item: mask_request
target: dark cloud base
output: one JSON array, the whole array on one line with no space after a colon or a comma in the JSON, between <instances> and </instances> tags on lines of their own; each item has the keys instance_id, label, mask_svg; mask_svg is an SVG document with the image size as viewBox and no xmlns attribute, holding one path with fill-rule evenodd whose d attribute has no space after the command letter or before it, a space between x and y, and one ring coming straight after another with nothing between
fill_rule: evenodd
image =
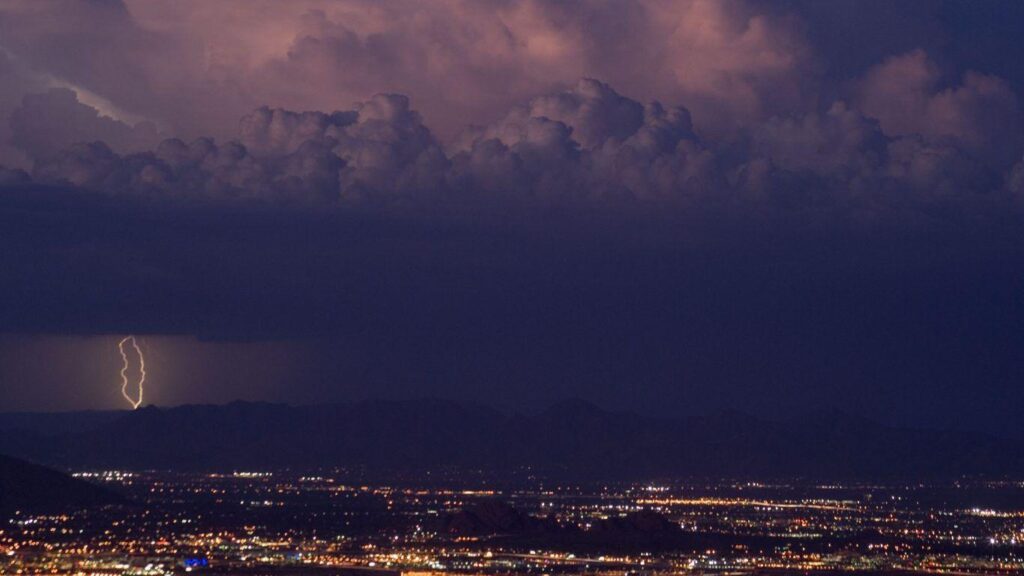
<instances>
[{"instance_id":1,"label":"dark cloud base","mask_svg":"<svg viewBox=\"0 0 1024 576\"><path fill-rule=\"evenodd\" d=\"M299 397L343 400L351 392L372 397L374 388L395 396L445 395L501 401L515 407L573 394L648 411L697 411L727 406L805 409L834 404L907 423L978 428L1019 435L1012 412L1021 399L1016 384L1023 369L1017 352L1024 341L1020 294L1024 293L1023 252L1015 219L990 219L984 226L942 222L915 229L897 222L864 226L808 218L704 212L696 216L641 210L585 214L527 210L492 218L295 209L184 206L30 186L6 190L0 220L3 230L0 327L14 333L96 334L101 333L194 334L205 340L288 340L309 348L309 366L283 385ZM234 383L237 396L246 397L245 384Z\"/></svg>"}]
</instances>

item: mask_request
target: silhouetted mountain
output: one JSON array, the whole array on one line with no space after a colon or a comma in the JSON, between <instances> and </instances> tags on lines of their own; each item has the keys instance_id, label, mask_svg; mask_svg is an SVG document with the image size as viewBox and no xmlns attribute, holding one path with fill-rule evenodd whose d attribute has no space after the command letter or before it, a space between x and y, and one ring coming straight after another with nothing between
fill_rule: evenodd
<instances>
[{"instance_id":1,"label":"silhouetted mountain","mask_svg":"<svg viewBox=\"0 0 1024 576\"><path fill-rule=\"evenodd\" d=\"M615 515L584 525L569 523L561 524L552 518L528 515L501 501L486 501L443 517L439 527L441 532L461 536L472 536L489 540L500 540L503 544L527 548L535 546L568 551L599 551L603 553L611 551L635 552L664 549L703 550L711 546L731 543L727 535L708 536L684 532L680 526L657 512L645 510L619 515ZM764 544L759 539L754 544Z\"/></svg>"},{"instance_id":2,"label":"silhouetted mountain","mask_svg":"<svg viewBox=\"0 0 1024 576\"><path fill-rule=\"evenodd\" d=\"M648 510L643 510L620 516L614 516L599 521L593 524L589 531L596 534L605 534L615 537L620 537L632 535L657 535L674 536L682 533L679 524L671 522L664 515Z\"/></svg>"},{"instance_id":3,"label":"silhouetted mountain","mask_svg":"<svg viewBox=\"0 0 1024 576\"><path fill-rule=\"evenodd\" d=\"M476 536L498 534L504 535L555 534L570 530L562 527L554 518L537 517L521 512L505 502L494 500L480 503L442 518L440 528L441 532L458 535L471 535Z\"/></svg>"},{"instance_id":4,"label":"silhouetted mountain","mask_svg":"<svg viewBox=\"0 0 1024 576\"><path fill-rule=\"evenodd\" d=\"M170 408L147 407L80 430L45 435L34 429L7 430L0 438L0 451L67 467L106 467L217 470L357 466L372 470L420 470L452 465L503 472L528 467L551 475L598 479L698 476L804 476L824 478L875 477L950 477L968 474L1000 475L1024 473L1024 447L1018 442L973 433L895 428L833 410L778 423L740 413L723 413L687 419L651 418L627 412L611 412L582 401L562 402L536 415L506 414L491 408L434 400L306 406L238 402L225 405L193 405Z\"/></svg>"},{"instance_id":5,"label":"silhouetted mountain","mask_svg":"<svg viewBox=\"0 0 1024 576\"><path fill-rule=\"evenodd\" d=\"M122 501L119 497L105 489L71 477L57 471L17 459L0 455L0 517L19 511L36 513L60 511L90 506L116 503Z\"/></svg>"}]
</instances>

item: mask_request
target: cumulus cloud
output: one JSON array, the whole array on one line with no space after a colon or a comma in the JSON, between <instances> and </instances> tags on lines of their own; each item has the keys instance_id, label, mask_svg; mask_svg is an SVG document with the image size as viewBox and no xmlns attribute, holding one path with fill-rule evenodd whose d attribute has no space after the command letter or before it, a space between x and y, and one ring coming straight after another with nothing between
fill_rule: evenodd
<instances>
[{"instance_id":1,"label":"cumulus cloud","mask_svg":"<svg viewBox=\"0 0 1024 576\"><path fill-rule=\"evenodd\" d=\"M1016 96L1006 82L1000 78L971 71L965 72L960 84L943 88L940 84L942 77L940 69L921 49L889 58L867 72L858 89L859 105L866 114L878 119L884 131L891 136L919 135L934 139L945 139L1004 166L1018 157L1023 141L1020 107Z\"/></svg>"},{"instance_id":2,"label":"cumulus cloud","mask_svg":"<svg viewBox=\"0 0 1024 576\"><path fill-rule=\"evenodd\" d=\"M659 198L666 200L680 200L692 195L709 193L723 183L713 153L706 148L694 131L689 111L682 107L667 108L656 101L645 105L620 95L607 85L594 80L583 79L571 90L534 99L528 105L516 108L496 123L467 133L462 137L465 151L455 157L457 171L471 186L485 190L500 182L515 183L530 193L541 196Z\"/></svg>"},{"instance_id":3,"label":"cumulus cloud","mask_svg":"<svg viewBox=\"0 0 1024 576\"><path fill-rule=\"evenodd\" d=\"M420 115L411 109L408 98L402 95L380 94L348 111L336 111L331 114L312 112L298 113L281 109L261 108L241 120L241 143L258 156L267 157L284 154L293 154L305 147L313 146L331 152L343 167L339 175L341 188L350 196L358 196L373 192L390 196L434 189L442 186L447 160L431 133L423 124Z\"/></svg>"},{"instance_id":4,"label":"cumulus cloud","mask_svg":"<svg viewBox=\"0 0 1024 576\"><path fill-rule=\"evenodd\" d=\"M522 136L515 127L519 122L511 116L522 118L544 118L561 123L571 129L573 138L581 147L590 149L598 148L611 139L621 142L636 132L644 122L644 110L641 104L633 100L619 95L607 85L594 80L585 79L578 83L574 89L555 94L538 97L532 100L527 107L518 109L506 118L505 122L491 128L487 137L498 137L508 144L515 144ZM502 132L509 127L513 127L509 133L494 134L496 130ZM687 118L686 130L692 129Z\"/></svg>"},{"instance_id":5,"label":"cumulus cloud","mask_svg":"<svg viewBox=\"0 0 1024 576\"><path fill-rule=\"evenodd\" d=\"M338 172L343 163L327 149L312 142L303 145L292 153L265 160L252 157L241 143L233 142L219 145L210 139L203 138L188 144L176 139L163 141L154 151L120 156L102 142L76 144L35 163L33 178L42 183L74 186L111 193L162 194L214 201L241 198L302 202L336 199L339 193Z\"/></svg>"},{"instance_id":6,"label":"cumulus cloud","mask_svg":"<svg viewBox=\"0 0 1024 576\"><path fill-rule=\"evenodd\" d=\"M32 176L42 183L65 184L112 193L160 194L211 199L252 198L299 202L337 201L342 196L359 199L369 193L385 198L439 187L442 182L448 161L403 95L378 95L350 110L329 114L261 108L241 119L241 138L220 144L207 137L187 143L179 139L167 139L150 151L118 155L103 141L78 143L37 158Z\"/></svg>"},{"instance_id":7,"label":"cumulus cloud","mask_svg":"<svg viewBox=\"0 0 1024 576\"><path fill-rule=\"evenodd\" d=\"M724 190L725 182L714 155L695 134L689 112L683 108L667 108L656 102L643 105L594 80L582 80L571 90L537 98L513 110L495 124L471 130L461 137L462 148L447 156L403 95L378 95L351 110L326 113L260 108L241 119L240 140L219 144L206 137L189 144L177 139L166 140L150 152L119 155L103 142L76 144L38 159L32 174L40 182L68 184L115 193L129 192L204 195L217 198L246 197L303 200L335 200L393 202L428 195L454 194L466 199L579 199L609 197L673 200Z\"/></svg>"},{"instance_id":8,"label":"cumulus cloud","mask_svg":"<svg viewBox=\"0 0 1024 576\"><path fill-rule=\"evenodd\" d=\"M877 209L885 206L926 205L953 200L968 200L974 195L998 190L1001 182L997 171L951 140L930 138L914 133L891 137L882 130L879 122L838 101L826 113L773 119L755 129L751 137L750 163L740 169L744 187L764 192L790 189L789 194L808 188L817 200L837 201L848 206L852 203Z\"/></svg>"},{"instance_id":9,"label":"cumulus cloud","mask_svg":"<svg viewBox=\"0 0 1024 576\"><path fill-rule=\"evenodd\" d=\"M928 198L969 198L973 195L997 190L1000 183L997 173L961 149L951 144L931 141L917 136L910 136L894 140L889 147L890 162L887 167L887 176L906 187Z\"/></svg>"},{"instance_id":10,"label":"cumulus cloud","mask_svg":"<svg viewBox=\"0 0 1024 576\"><path fill-rule=\"evenodd\" d=\"M202 136L222 141L237 138L238 115L261 106L285 110L346 110L371 93L401 93L415 102L435 140L450 146L469 123L490 126L523 102L533 101L532 114L572 125L571 115L591 115L591 120L576 127L573 139L586 148L609 135L623 136L640 116L638 107L583 110L556 99L579 77L594 77L626 91L640 103L656 101L689 109L694 131L718 146L775 118L814 117L843 90L833 83L860 76L863 70L829 69L832 44L820 40L830 10L793 3L782 7L750 0L628 0L624 2L528 0L455 0L375 2L368 0L243 1L166 3L149 0L111 0L71 5L13 0L0 9L0 47L45 84L19 87L16 102L53 84L101 97L122 115L99 109L99 114L130 125L147 118L186 142ZM917 134L933 140L943 138L977 156L995 157L1004 170L1021 154L1018 102L1008 83L988 73L956 71L960 80L951 85L924 51L913 51L878 63L856 83L855 93L842 95L851 108L877 120L889 138ZM114 137L96 134L118 152L134 151ZM54 148L65 144L58 136L52 144L32 144ZM84 109L74 116L87 123ZM600 127L593 118L607 114Z\"/></svg>"},{"instance_id":11,"label":"cumulus cloud","mask_svg":"<svg viewBox=\"0 0 1024 576\"><path fill-rule=\"evenodd\" d=\"M885 161L887 139L878 123L851 109L844 102L836 102L825 114L808 114L803 116L774 117L754 129L751 137L754 155L769 159L781 168L793 171L807 170L823 176L840 175L851 178L878 170Z\"/></svg>"},{"instance_id":12,"label":"cumulus cloud","mask_svg":"<svg viewBox=\"0 0 1024 576\"><path fill-rule=\"evenodd\" d=\"M453 202L464 207L532 203L620 204L626 202L680 207L729 206L741 211L834 207L876 211L887 206L919 206L960 201L980 193L1012 188L1014 170L1004 175L958 139L915 134L889 135L880 121L840 101L824 112L772 117L752 127L742 140L719 142L704 139L696 132L689 110L656 102L641 103L594 79L582 79L572 88L533 98L492 123L467 129L446 152L404 95L380 94L345 111L301 112L262 107L241 118L238 139L219 143L208 137L189 142L169 139L150 151L119 155L103 142L77 144L37 160L32 175L38 182L63 183L106 192L216 199L252 198L279 202L377 206L436 205Z\"/></svg>"},{"instance_id":13,"label":"cumulus cloud","mask_svg":"<svg viewBox=\"0 0 1024 576\"><path fill-rule=\"evenodd\" d=\"M925 50L910 51L849 70L831 68L817 30L808 31L828 11L798 2L781 6L750 0L627 0L623 3L539 0L432 1L304 0L285 4L268 0L163 3L146 0L83 2L63 11L54 4L15 0L0 8L0 72L18 69L17 88L0 88L0 114L5 114L0 161L25 169L34 158L33 177L42 182L64 182L110 192L392 205L441 199L453 203L550 200L728 204L742 207L877 204L899 199L926 202L1012 187L1014 167L1024 149L1018 98L1009 82L984 71L940 68ZM177 139L163 143L148 119Z\"/></svg>"}]
</instances>

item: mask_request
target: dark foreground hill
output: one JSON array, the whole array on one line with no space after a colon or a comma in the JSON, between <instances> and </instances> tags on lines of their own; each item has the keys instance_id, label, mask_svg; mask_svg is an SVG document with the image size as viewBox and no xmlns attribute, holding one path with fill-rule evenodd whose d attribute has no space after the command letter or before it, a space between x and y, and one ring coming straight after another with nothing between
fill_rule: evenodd
<instances>
[{"instance_id":1,"label":"dark foreground hill","mask_svg":"<svg viewBox=\"0 0 1024 576\"><path fill-rule=\"evenodd\" d=\"M769 550L786 542L779 538L746 536L740 537L724 534L685 532L679 524L654 511L646 510L610 515L606 518L579 524L567 520L560 522L551 517L531 516L502 501L485 501L440 517L437 528L440 532L457 536L469 536L479 545L486 547L492 543L521 549L542 548L587 554L602 555L612 552L636 553L666 550L701 552L710 548L729 548L740 543L755 551ZM463 545L475 545L464 541Z\"/></svg>"},{"instance_id":2,"label":"dark foreground hill","mask_svg":"<svg viewBox=\"0 0 1024 576\"><path fill-rule=\"evenodd\" d=\"M581 401L564 402L535 415L507 414L489 408L435 400L297 406L238 402L226 405L194 405L171 408L148 407L64 433L44 435L30 429L7 430L0 438L0 451L62 466L214 470L357 466L370 470L420 470L454 465L494 471L530 469L576 478L609 479L697 476L855 478L903 477L916 478L1017 474L1024 472L1024 447L1017 442L963 432L894 428L838 412L821 413L778 423L735 412L688 419L650 418L627 412L610 412Z\"/></svg>"},{"instance_id":3,"label":"dark foreground hill","mask_svg":"<svg viewBox=\"0 0 1024 576\"><path fill-rule=\"evenodd\" d=\"M0 518L18 511L36 513L46 513L121 502L120 498L105 489L71 477L57 471L17 459L0 455Z\"/></svg>"},{"instance_id":4,"label":"dark foreground hill","mask_svg":"<svg viewBox=\"0 0 1024 576\"><path fill-rule=\"evenodd\" d=\"M460 536L483 536L496 534L543 535L570 533L578 531L577 525L561 525L552 517L537 517L521 512L505 502L495 500L482 502L462 510L444 515L439 523L438 532Z\"/></svg>"}]
</instances>

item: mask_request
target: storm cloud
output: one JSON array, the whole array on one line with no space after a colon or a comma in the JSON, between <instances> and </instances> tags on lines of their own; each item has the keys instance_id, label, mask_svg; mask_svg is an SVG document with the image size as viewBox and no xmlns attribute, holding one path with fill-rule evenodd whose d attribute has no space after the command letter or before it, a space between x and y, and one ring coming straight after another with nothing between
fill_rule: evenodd
<instances>
[{"instance_id":1,"label":"storm cloud","mask_svg":"<svg viewBox=\"0 0 1024 576\"><path fill-rule=\"evenodd\" d=\"M253 199L288 204L389 207L454 203L464 205L558 203L601 205L628 203L661 204L701 211L705 205L731 206L738 211L834 207L841 210L923 209L966 203L1003 210L1017 209L1013 161L1019 158L1015 101L997 81L995 99L1005 104L1001 122L966 121L962 118L1001 113L990 101L976 102L976 89L965 86L931 96L919 91L884 92L874 70L864 83L883 94L870 97L870 106L927 108L920 119L899 112L898 120L880 120L840 100L823 112L773 117L750 126L741 136L721 141L700 136L686 107L636 101L593 79L583 79L570 89L536 97L514 108L489 125L469 127L447 148L435 137L405 95L379 94L346 111L302 112L262 107L242 117L236 138L222 142L206 137L187 142L173 138L143 152L117 154L102 138L51 150L38 142L54 132L44 126L33 132L29 111L49 100L29 98L12 116L16 143L35 158L31 172L34 182L106 193L212 200ZM121 147L149 132L91 114L82 116L97 134L108 129ZM64 91L46 96L85 109ZM936 106L906 101L925 98ZM83 128L70 122L69 132ZM906 127L919 121L921 130Z\"/></svg>"},{"instance_id":2,"label":"storm cloud","mask_svg":"<svg viewBox=\"0 0 1024 576\"><path fill-rule=\"evenodd\" d=\"M363 0L276 2L157 3L146 0L92 0L72 4L11 1L0 12L6 87L0 97L0 111L8 115L5 163L52 183L58 180L105 190L172 190L176 193L314 199L388 199L428 196L620 197L751 202L779 197L773 186L803 182L817 204L886 201L889 195L940 196L1013 190L1013 167L1024 151L1018 77L996 56L977 64L948 41L964 31L956 26L957 8L916 2L892 9L905 21L913 13L938 23L940 30L907 24L899 37L872 17L884 4L836 4L828 9L799 2L629 0L625 3L521 1L367 2ZM869 35L877 46L856 59L829 32ZM1008 2L990 14L991 24L1024 16ZM99 141L117 155L116 161L98 147L72 146ZM94 157L100 175L81 168Z\"/></svg>"}]
</instances>

